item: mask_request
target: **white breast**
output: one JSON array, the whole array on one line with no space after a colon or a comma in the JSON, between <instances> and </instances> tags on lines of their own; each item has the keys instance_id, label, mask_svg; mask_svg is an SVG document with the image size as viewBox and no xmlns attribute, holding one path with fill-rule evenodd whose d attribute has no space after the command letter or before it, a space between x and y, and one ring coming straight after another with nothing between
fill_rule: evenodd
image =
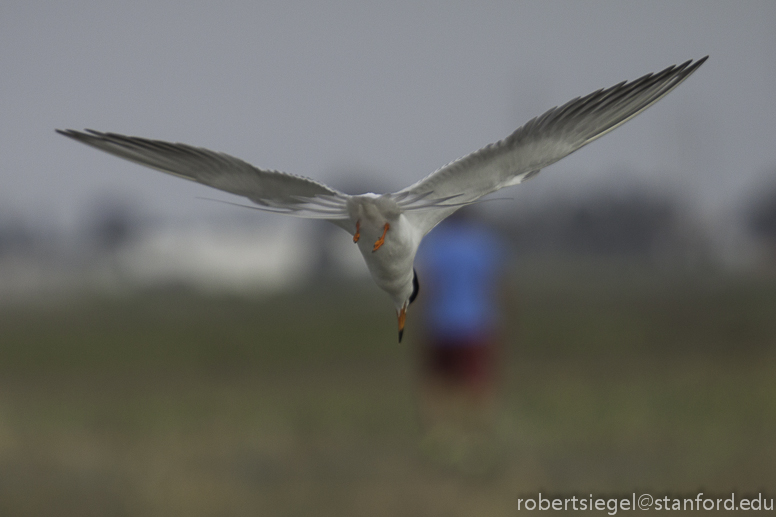
<instances>
[{"instance_id":1,"label":"white breast","mask_svg":"<svg viewBox=\"0 0 776 517\"><path fill-rule=\"evenodd\" d=\"M390 294L396 295L412 282L414 258L422 235L410 223L394 200L387 196L364 195L352 197L347 206L354 225L358 222L360 230L359 249L376 284ZM382 236L386 222L391 226L386 233L384 243L377 251L373 251L374 243Z\"/></svg>"}]
</instances>

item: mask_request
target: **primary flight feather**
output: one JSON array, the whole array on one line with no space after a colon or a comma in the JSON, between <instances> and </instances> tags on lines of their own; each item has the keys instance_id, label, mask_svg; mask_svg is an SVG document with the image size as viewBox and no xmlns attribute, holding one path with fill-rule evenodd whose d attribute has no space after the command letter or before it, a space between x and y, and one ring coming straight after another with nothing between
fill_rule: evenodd
<instances>
[{"instance_id":1,"label":"primary flight feather","mask_svg":"<svg viewBox=\"0 0 776 517\"><path fill-rule=\"evenodd\" d=\"M229 155L187 145L94 131L56 130L61 134L101 150L140 164L247 198L262 210L308 218L326 219L348 231L359 248L376 283L392 297L396 308L401 342L407 308L417 293L418 283L413 267L414 258L421 240L434 226L461 207L501 188L518 184L550 165L628 121L668 94L706 61L707 56L697 61L688 61L680 65L574 99L531 120L504 139L472 153L441 168L413 185L394 193L349 195L307 178L275 171L260 169Z\"/></svg>"}]
</instances>

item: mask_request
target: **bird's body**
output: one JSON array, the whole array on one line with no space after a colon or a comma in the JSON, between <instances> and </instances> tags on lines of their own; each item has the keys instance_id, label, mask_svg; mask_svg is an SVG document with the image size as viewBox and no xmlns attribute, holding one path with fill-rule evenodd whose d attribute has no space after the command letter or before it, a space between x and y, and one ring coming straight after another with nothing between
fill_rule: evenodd
<instances>
[{"instance_id":1,"label":"bird's body","mask_svg":"<svg viewBox=\"0 0 776 517\"><path fill-rule=\"evenodd\" d=\"M98 149L155 169L245 197L254 202L257 209L309 218L325 219L348 231L357 245L376 284L392 297L397 311L400 341L407 308L417 293L419 285L412 265L422 238L438 223L461 207L475 202L483 196L505 187L519 184L548 166L626 122L662 98L681 83L704 62L704 58L677 66L577 98L530 121L507 137L451 163L412 185L395 193L348 195L310 179L274 171L263 170L228 155L186 145L93 131L57 130L62 134Z\"/></svg>"},{"instance_id":2,"label":"bird's body","mask_svg":"<svg viewBox=\"0 0 776 517\"><path fill-rule=\"evenodd\" d=\"M348 201L348 210L353 229L358 223L361 234L357 244L361 253L376 284L394 298L394 302L399 308L411 293L414 257L423 236L417 227L411 224L394 199L389 196L368 193L351 197ZM374 243L380 239L385 229L385 223L389 224L389 231L385 232L384 242L378 250L374 250ZM404 291L409 287L409 292Z\"/></svg>"}]
</instances>

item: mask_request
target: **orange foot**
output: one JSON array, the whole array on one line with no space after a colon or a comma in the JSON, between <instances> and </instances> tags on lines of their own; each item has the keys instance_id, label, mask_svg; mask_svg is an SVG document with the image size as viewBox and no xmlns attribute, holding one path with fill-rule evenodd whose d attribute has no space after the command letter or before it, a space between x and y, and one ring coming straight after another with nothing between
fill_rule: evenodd
<instances>
[{"instance_id":1,"label":"orange foot","mask_svg":"<svg viewBox=\"0 0 776 517\"><path fill-rule=\"evenodd\" d=\"M353 237L353 242L356 243L359 241L360 237L360 221L357 221L356 224L356 231Z\"/></svg>"},{"instance_id":2,"label":"orange foot","mask_svg":"<svg viewBox=\"0 0 776 517\"><path fill-rule=\"evenodd\" d=\"M384 228L384 230L382 235L375 243L372 252L374 252L378 250L384 243L385 238L386 234L390 227L389 223L385 223Z\"/></svg>"}]
</instances>

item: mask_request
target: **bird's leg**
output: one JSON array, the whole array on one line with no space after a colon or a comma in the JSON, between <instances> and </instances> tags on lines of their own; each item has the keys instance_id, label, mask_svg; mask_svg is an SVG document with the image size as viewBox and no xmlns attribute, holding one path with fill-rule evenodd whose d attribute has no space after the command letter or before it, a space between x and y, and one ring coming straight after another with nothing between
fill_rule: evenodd
<instances>
[{"instance_id":1,"label":"bird's leg","mask_svg":"<svg viewBox=\"0 0 776 517\"><path fill-rule=\"evenodd\" d=\"M353 237L353 242L356 243L357 243L360 238L360 220L356 222L356 231Z\"/></svg>"},{"instance_id":2,"label":"bird's leg","mask_svg":"<svg viewBox=\"0 0 776 517\"><path fill-rule=\"evenodd\" d=\"M387 232L390 228L390 224L385 222L384 229L382 236L375 242L372 252L374 252L378 250L384 243L385 237Z\"/></svg>"}]
</instances>

